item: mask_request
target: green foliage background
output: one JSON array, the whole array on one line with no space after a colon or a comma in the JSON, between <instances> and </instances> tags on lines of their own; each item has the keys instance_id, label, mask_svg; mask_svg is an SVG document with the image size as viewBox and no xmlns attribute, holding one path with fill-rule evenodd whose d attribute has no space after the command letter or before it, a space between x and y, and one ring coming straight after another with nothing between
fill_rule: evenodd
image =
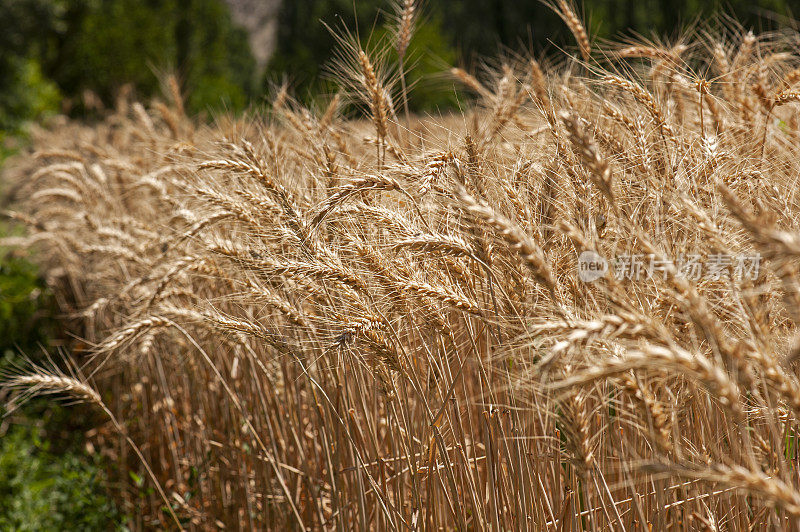
<instances>
[{"instance_id":1,"label":"green foliage background","mask_svg":"<svg viewBox=\"0 0 800 532\"><path fill-rule=\"evenodd\" d=\"M0 530L31 531L58 530L75 530L98 531L122 529L124 520L106 489L105 468L98 455L88 455L82 448L82 433L93 423L92 410L88 407L62 407L46 398L26 403L10 417L4 418L7 412L0 406L0 453ZM50 341L55 331L54 308L52 298L32 262L5 250L0 250L5 254L0 256L0 372L24 365L21 353L33 359L43 359L43 350L52 348ZM0 228L1 235L7 228Z\"/></svg>"},{"instance_id":2,"label":"green foliage background","mask_svg":"<svg viewBox=\"0 0 800 532\"><path fill-rule=\"evenodd\" d=\"M95 459L88 459L83 455L73 452L67 453L51 451L49 442L41 439L39 431L23 427L18 427L0 438L0 530L29 531L62 530L104 531L117 529L122 530L122 519L113 502L105 493L101 464Z\"/></svg>"},{"instance_id":3,"label":"green foliage background","mask_svg":"<svg viewBox=\"0 0 800 532\"><path fill-rule=\"evenodd\" d=\"M381 10L390 8L390 4L373 0L361 0L356 3L357 17L353 15L353 5L345 0L333 0L329 2L311 2L300 0L296 2L287 2L281 12L277 39L278 45L266 69L263 86L265 95L275 85L288 81L295 95L302 101L310 102L319 94L335 91L335 85L332 80L338 73L332 65L333 52L338 45L332 32L346 28L358 37L366 48L390 44L391 33L387 25L392 21L391 14ZM412 109L423 112L443 107L452 107L457 103L453 95L436 82L434 75L460 60L438 13L431 13L419 21L415 34L406 53L407 82L414 87L409 102ZM388 59L397 62L396 51L390 46ZM298 35L302 30L302 39Z\"/></svg>"},{"instance_id":4,"label":"green foliage background","mask_svg":"<svg viewBox=\"0 0 800 532\"><path fill-rule=\"evenodd\" d=\"M0 19L3 23L0 41L0 129L14 132L22 121L39 119L48 112L57 111L60 104L74 112L82 112L81 97L85 90L91 90L108 105L122 85L132 84L143 98L159 92L159 73L176 71L188 96L188 109L195 113L219 108L242 109L254 94L255 63L249 50L245 31L233 25L226 3L220 0L4 0L0 4Z\"/></svg>"},{"instance_id":5,"label":"green foliage background","mask_svg":"<svg viewBox=\"0 0 800 532\"><path fill-rule=\"evenodd\" d=\"M556 49L575 45L562 20L541 0L429 0L421 2L425 15L416 39L416 50L424 73L443 71L446 64L456 63L472 68L479 66L480 61L510 52L553 53ZM293 0L284 2L280 17L277 49L266 72L267 80L290 80L301 99L325 86L319 79L325 71L320 67L330 60L336 42L322 22L333 28L345 26L363 39L382 27L391 17L391 2L369 0ZM577 0L594 39L623 38L638 34L648 37L675 37L686 27L724 13L747 27L773 29L792 23L791 0ZM420 111L455 104L454 95L428 89L414 95L412 106Z\"/></svg>"},{"instance_id":6,"label":"green foliage background","mask_svg":"<svg viewBox=\"0 0 800 532\"><path fill-rule=\"evenodd\" d=\"M279 16L277 46L265 72L257 72L244 30L233 24L225 0L3 0L0 5L3 29L0 38L0 131L14 132L24 120L35 120L62 107L76 115L83 112L82 95L88 88L109 105L121 85L134 84L140 97L147 98L160 92L158 73L178 72L187 96L189 110L195 113L225 109L238 111L251 103L260 103L271 87L288 79L300 99L309 102L314 94L333 90L323 66L329 63L336 42L324 24L334 28L346 27L365 40L383 34L392 9L389 0L283 0ZM455 62L474 67L480 58L494 57L504 49L538 53L573 44L563 22L539 0L428 0L422 3L424 15L411 51L417 62L413 77L422 78ZM586 0L579 3L595 38L619 37L637 32L644 35L673 36L690 23L706 20L721 10L747 26L771 29L791 22L791 0ZM410 103L415 110L424 111L457 105L451 88L426 82L418 85Z\"/></svg>"},{"instance_id":7,"label":"green foliage background","mask_svg":"<svg viewBox=\"0 0 800 532\"><path fill-rule=\"evenodd\" d=\"M237 109L243 108L251 93L254 62L248 48L246 33L232 25L227 8L220 0L172 0L160 1L122 0L81 0L71 2L59 21L66 25L66 30L53 32L53 41L45 59L47 71L67 94L76 94L83 89L93 89L104 101L109 101L122 83L132 83L144 96L158 92L158 79L154 72L174 69L178 72L189 95L189 108L195 112L222 105Z\"/></svg>"}]
</instances>

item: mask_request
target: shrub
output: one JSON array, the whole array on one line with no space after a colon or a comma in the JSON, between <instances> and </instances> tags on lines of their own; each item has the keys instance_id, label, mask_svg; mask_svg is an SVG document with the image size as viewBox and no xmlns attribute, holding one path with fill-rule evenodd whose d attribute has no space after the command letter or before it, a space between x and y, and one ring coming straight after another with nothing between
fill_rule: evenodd
<instances>
[{"instance_id":1,"label":"shrub","mask_svg":"<svg viewBox=\"0 0 800 532\"><path fill-rule=\"evenodd\" d=\"M0 263L0 353L21 351L31 353L37 352L41 346L46 346L54 331L52 319L53 302L46 285L38 274L38 267L26 259L7 254Z\"/></svg>"},{"instance_id":2,"label":"shrub","mask_svg":"<svg viewBox=\"0 0 800 532\"><path fill-rule=\"evenodd\" d=\"M103 531L115 529L123 530L121 517L111 499L104 495L103 470L96 461L87 461L85 454L63 453L53 454L47 441L42 441L36 429L16 426L0 438L0 528L4 530L30 531L53 530L70 530Z\"/></svg>"}]
</instances>

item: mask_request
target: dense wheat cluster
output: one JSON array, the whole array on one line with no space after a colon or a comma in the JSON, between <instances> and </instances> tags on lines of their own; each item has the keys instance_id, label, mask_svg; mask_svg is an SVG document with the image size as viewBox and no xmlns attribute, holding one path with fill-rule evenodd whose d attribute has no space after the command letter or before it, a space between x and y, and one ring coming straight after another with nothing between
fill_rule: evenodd
<instances>
[{"instance_id":1,"label":"dense wheat cluster","mask_svg":"<svg viewBox=\"0 0 800 532\"><path fill-rule=\"evenodd\" d=\"M342 38L342 93L321 109L305 109L280 90L268 112L201 125L184 115L175 83L169 97L146 108L121 96L114 113L96 125L64 123L37 133L34 153L19 159L8 177L16 183L12 216L29 227L20 244L33 249L60 301L69 329L89 346L72 355L83 377L49 373L7 376L11 389L66 393L105 406L121 437L105 440L123 471L137 471L154 489L127 488L128 508L140 527L259 529L590 530L755 529L797 526L800 509L798 458L800 288L797 180L800 170L798 34L756 36L739 28L707 33L672 45L628 44L597 49L566 2L557 3L578 41L576 56L548 69L531 59L510 58L474 75L454 68L450 76L475 98L461 115L424 118L403 113L406 86L376 52ZM758 275L741 275L735 259L710 276L684 276L677 257L734 257L761 256ZM637 255L660 266L637 279L615 276L613 258ZM592 250L613 263L594 283L581 281L578 256ZM398 11L398 50L407 44L415 14ZM368 118L347 120L339 113L345 102L355 102Z\"/></svg>"}]
</instances>

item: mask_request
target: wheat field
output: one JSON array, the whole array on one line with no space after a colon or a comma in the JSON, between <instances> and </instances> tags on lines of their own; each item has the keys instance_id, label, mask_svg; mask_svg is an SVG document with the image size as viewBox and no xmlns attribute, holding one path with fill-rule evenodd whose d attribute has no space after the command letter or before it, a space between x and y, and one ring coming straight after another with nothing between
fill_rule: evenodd
<instances>
[{"instance_id":1,"label":"wheat field","mask_svg":"<svg viewBox=\"0 0 800 532\"><path fill-rule=\"evenodd\" d=\"M114 111L96 124L63 121L36 131L33 151L17 158L7 173L15 201L7 216L26 225L28 234L3 241L32 251L57 296L67 330L78 339L66 363L8 373L3 384L18 400L40 392L96 404L110 420L98 438L122 473L120 495L137 528L339 530L795 530L800 527L800 478L798 472L800 253L798 178L800 174L800 33L754 34L728 22L669 43L594 43L568 2L554 4L577 41L558 61L507 56L472 74L454 67L446 76L466 94L461 113L425 117L409 114L402 64L416 15L414 1L399 4L395 40L369 50L343 32L337 69L341 91L318 108L303 108L283 87L266 110L204 123L185 115L178 84L170 78L163 99L144 105L121 93ZM579 256L607 258L608 270L586 280Z\"/></svg>"}]
</instances>

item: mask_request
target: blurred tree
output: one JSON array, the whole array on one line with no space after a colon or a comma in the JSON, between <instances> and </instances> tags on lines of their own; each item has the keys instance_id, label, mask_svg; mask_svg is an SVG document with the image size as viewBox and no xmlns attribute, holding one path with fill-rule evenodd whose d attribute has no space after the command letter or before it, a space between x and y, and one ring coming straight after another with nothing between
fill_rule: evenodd
<instances>
[{"instance_id":1,"label":"blurred tree","mask_svg":"<svg viewBox=\"0 0 800 532\"><path fill-rule=\"evenodd\" d=\"M158 73L176 71L184 84L190 110L197 111L222 107L241 110L255 90L254 63L245 31L233 25L226 5L220 0L4 0L0 4L0 17L5 29L0 35L0 129L8 129L19 120L35 118L41 109L53 107L59 100L59 92L76 102L87 88L109 103L118 89L126 83L133 83L141 97L149 97L159 91Z\"/></svg>"},{"instance_id":2,"label":"blurred tree","mask_svg":"<svg viewBox=\"0 0 800 532\"><path fill-rule=\"evenodd\" d=\"M248 103L256 88L255 69L255 60L250 50L246 32L240 28L233 26L227 6L221 0L184 0L178 3L176 34L178 46L176 60L179 72L183 74L188 92L188 108L196 110L219 107L221 98L224 105L233 110L243 109Z\"/></svg>"},{"instance_id":3,"label":"blurred tree","mask_svg":"<svg viewBox=\"0 0 800 532\"><path fill-rule=\"evenodd\" d=\"M308 102L314 99L318 93L336 90L329 78L337 73L330 68L334 50L339 46L331 32L345 27L360 39L363 45L389 42L388 24L393 24L391 2L372 0L297 0L284 3L280 16L276 51L267 66L265 78L266 86L288 80L300 100ZM410 107L417 111L426 111L441 107L451 108L456 104L455 94L431 80L429 74L438 73L459 59L439 13L433 12L418 21L417 29L407 52L406 69L413 65L407 81L414 86L410 94ZM396 53L392 49L386 59L397 60Z\"/></svg>"},{"instance_id":4,"label":"blurred tree","mask_svg":"<svg viewBox=\"0 0 800 532\"><path fill-rule=\"evenodd\" d=\"M772 29L789 19L792 2L784 0L586 0L576 3L590 29L593 38L620 38L637 33L647 37L674 37L688 25L699 20L708 20L719 13L726 13L747 27ZM445 12L446 29L453 37L465 60L495 55L503 46L518 49L542 50L554 46L572 46L573 42L565 26L541 0L462 0L444 5L431 3L431 7Z\"/></svg>"},{"instance_id":5,"label":"blurred tree","mask_svg":"<svg viewBox=\"0 0 800 532\"><path fill-rule=\"evenodd\" d=\"M21 120L37 118L46 112L57 109L60 98L57 87L42 75L40 59L41 53L46 44L41 38L40 28L54 28L63 11L63 5L59 2L44 0L4 0L0 6L0 18L3 22L3 30L0 34L0 131L13 131Z\"/></svg>"},{"instance_id":6,"label":"blurred tree","mask_svg":"<svg viewBox=\"0 0 800 532\"><path fill-rule=\"evenodd\" d=\"M441 17L433 15L422 19L418 25L408 48L405 70L409 72L407 79L410 87L409 96L410 107L418 112L435 110L441 108L454 108L458 102L458 94L442 83L445 79L435 76L450 65L456 64L458 60L458 55L455 48L449 41L442 27ZM396 58L394 53L391 58Z\"/></svg>"},{"instance_id":7,"label":"blurred tree","mask_svg":"<svg viewBox=\"0 0 800 532\"><path fill-rule=\"evenodd\" d=\"M343 23L356 34L366 37L370 35L379 14L379 6L387 6L382 2L371 0L300 0L288 1L284 0L279 16L277 43L277 48L267 66L267 81L280 81L283 76L290 77L298 97L304 98L321 86L320 77L325 62L330 59L337 43L324 23L333 28L340 27Z\"/></svg>"},{"instance_id":8,"label":"blurred tree","mask_svg":"<svg viewBox=\"0 0 800 532\"><path fill-rule=\"evenodd\" d=\"M222 105L235 109L242 109L253 90L254 61L250 53L245 32L233 26L226 5L220 0L73 0L64 17L66 29L57 33L45 65L46 71L68 95L78 95L85 89L93 90L105 101L109 101L120 86L131 82L144 97L154 94L159 88L156 72L175 70L184 82L190 110L197 111Z\"/></svg>"},{"instance_id":9,"label":"blurred tree","mask_svg":"<svg viewBox=\"0 0 800 532\"><path fill-rule=\"evenodd\" d=\"M435 28L442 31L440 51L452 46L457 47L462 63L473 64L479 59L496 56L502 49L541 51L553 47L572 46L572 39L563 23L542 0L460 0L444 2L421 2ZM769 29L777 26L780 18L789 15L792 2L785 0L586 0L576 2L595 38L621 37L636 32L645 36L675 36L682 28L698 19L705 20L720 12L729 14L746 26ZM391 10L391 2L384 0L295 0L284 2L279 23L278 48L269 65L270 77L288 74L302 91L320 74L320 65L330 58L335 42L320 21L334 27L343 22L352 30L364 37L385 21L380 10Z\"/></svg>"},{"instance_id":10,"label":"blurred tree","mask_svg":"<svg viewBox=\"0 0 800 532\"><path fill-rule=\"evenodd\" d=\"M440 9L447 13L444 18L447 29L461 53L462 60L469 65L482 58L496 56L502 47L531 50L539 49L547 45L549 40L562 44L569 34L563 23L553 11L538 0L524 0L517 2L510 2L503 0L464 0Z\"/></svg>"},{"instance_id":11,"label":"blurred tree","mask_svg":"<svg viewBox=\"0 0 800 532\"><path fill-rule=\"evenodd\" d=\"M0 130L11 130L20 120L34 118L57 107L61 94L77 102L85 89L94 90L107 104L121 85L133 82L140 97L148 97L160 90L155 72L176 71L183 81L190 111L198 111L220 106L238 110L264 91L254 80L255 66L244 31L233 24L224 0L1 0L0 13L3 29L0 35ZM446 2L422 1L425 17L411 48L419 62L411 77L443 69L446 63L461 63L474 68L478 59L495 57L504 47L539 52L556 47L573 47L572 37L557 16L539 0L454 0ZM266 80L279 81L288 76L301 100L333 88L320 78L337 44L322 22L334 28L345 25L364 40L371 35L383 35L391 0L283 0L278 22L277 49L268 66ZM613 38L635 33L674 36L684 24L707 19L721 9L748 27L772 29L785 21L792 3L788 0L585 0L579 3L595 38ZM455 97L420 81L412 95L412 106L419 110L449 105Z\"/></svg>"}]
</instances>

